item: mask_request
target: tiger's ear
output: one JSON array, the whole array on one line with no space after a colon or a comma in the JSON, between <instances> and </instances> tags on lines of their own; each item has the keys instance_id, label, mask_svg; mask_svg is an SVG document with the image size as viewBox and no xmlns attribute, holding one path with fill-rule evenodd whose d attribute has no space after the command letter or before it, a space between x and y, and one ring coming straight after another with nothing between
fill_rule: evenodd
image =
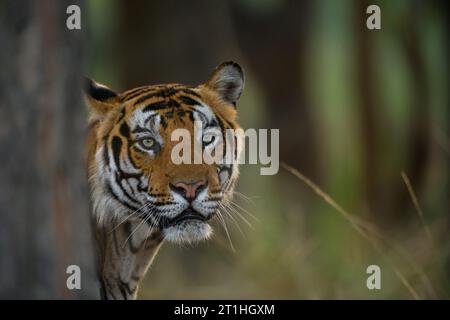
<instances>
[{"instance_id":1,"label":"tiger's ear","mask_svg":"<svg viewBox=\"0 0 450 320\"><path fill-rule=\"evenodd\" d=\"M205 86L213 90L225 101L236 106L236 103L240 97L243 90L244 84L244 74L242 68L236 63L232 61L228 61L221 64L216 68L208 80L205 84Z\"/></svg>"},{"instance_id":2,"label":"tiger's ear","mask_svg":"<svg viewBox=\"0 0 450 320\"><path fill-rule=\"evenodd\" d=\"M85 78L84 87L84 93L88 103L91 109L92 114L98 117L104 116L107 112L115 108L119 103L119 97L116 93L106 86L98 83L88 78Z\"/></svg>"}]
</instances>

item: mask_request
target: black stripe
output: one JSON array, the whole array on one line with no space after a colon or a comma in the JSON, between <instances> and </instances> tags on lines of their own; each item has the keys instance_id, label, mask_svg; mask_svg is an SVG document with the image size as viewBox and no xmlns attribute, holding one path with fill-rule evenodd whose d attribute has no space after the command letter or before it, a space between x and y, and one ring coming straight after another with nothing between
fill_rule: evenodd
<instances>
[{"instance_id":1,"label":"black stripe","mask_svg":"<svg viewBox=\"0 0 450 320\"><path fill-rule=\"evenodd\" d=\"M176 94L177 92L177 90L176 89L172 87L170 87L160 90L159 95L162 97L169 97Z\"/></svg>"},{"instance_id":2,"label":"black stripe","mask_svg":"<svg viewBox=\"0 0 450 320\"><path fill-rule=\"evenodd\" d=\"M136 178L136 179L140 180L142 173L130 173L123 171L120 165L120 155L122 144L122 140L118 136L114 136L112 140L112 146L115 164L118 169L118 173L120 174L120 179ZM123 122L119 130L122 135L128 140L130 136L130 129L127 123ZM130 154L129 145L127 149L128 153L128 159L134 168L136 168L135 164L131 158L129 152Z\"/></svg>"},{"instance_id":3,"label":"black stripe","mask_svg":"<svg viewBox=\"0 0 450 320\"><path fill-rule=\"evenodd\" d=\"M139 92L129 96L130 97L124 97L122 100L123 102L132 100L133 99L140 96L145 93L149 92L150 91L154 92L154 90L150 90L151 89L147 90L143 90L142 92Z\"/></svg>"},{"instance_id":4,"label":"black stripe","mask_svg":"<svg viewBox=\"0 0 450 320\"><path fill-rule=\"evenodd\" d=\"M138 125L131 131L134 133L144 133L142 132L146 133L150 132L149 130ZM148 121L147 119L146 122Z\"/></svg>"},{"instance_id":5,"label":"black stripe","mask_svg":"<svg viewBox=\"0 0 450 320\"><path fill-rule=\"evenodd\" d=\"M131 236L128 242L130 251L134 254L138 253L141 248L141 246L137 247L137 248L133 246L133 237L132 233L133 233L132 227L130 222L127 222L126 226L128 231L128 232Z\"/></svg>"},{"instance_id":6,"label":"black stripe","mask_svg":"<svg viewBox=\"0 0 450 320\"><path fill-rule=\"evenodd\" d=\"M133 188L128 179L122 179L124 180L120 180L122 181L127 184L127 185L131 191L133 196L136 196L134 188ZM139 179L138 182L137 180L138 184L140 183Z\"/></svg>"},{"instance_id":7,"label":"black stripe","mask_svg":"<svg viewBox=\"0 0 450 320\"><path fill-rule=\"evenodd\" d=\"M133 199L133 194L132 194L129 193L123 186L123 184L126 184L132 191L132 193L134 192L133 191L129 184L127 179L121 179L120 174L118 173L116 173L116 182L119 182L119 185L125 196L126 195L129 199Z\"/></svg>"},{"instance_id":8,"label":"black stripe","mask_svg":"<svg viewBox=\"0 0 450 320\"><path fill-rule=\"evenodd\" d=\"M168 111L170 112L166 112L165 115L168 119L172 119L174 114L172 111Z\"/></svg>"},{"instance_id":9,"label":"black stripe","mask_svg":"<svg viewBox=\"0 0 450 320\"><path fill-rule=\"evenodd\" d=\"M154 202L151 204L159 206L166 205L172 205L176 203L171 201L166 202L160 201L156 201L158 202Z\"/></svg>"},{"instance_id":10,"label":"black stripe","mask_svg":"<svg viewBox=\"0 0 450 320\"><path fill-rule=\"evenodd\" d=\"M225 141L226 134L224 125L223 120L222 118L217 115L216 116L217 120L219 124L221 131L222 138L223 144L223 154L225 158L226 156L227 148L226 139Z\"/></svg>"},{"instance_id":11,"label":"black stripe","mask_svg":"<svg viewBox=\"0 0 450 320\"><path fill-rule=\"evenodd\" d=\"M191 89L180 85L174 85L174 87L164 88L165 85L158 85L154 86L146 87L141 87L134 89L130 90L123 96L122 101L131 100L144 94L148 93L147 95L140 98L134 103L138 104L152 97L169 97L174 95L180 92L187 94L189 94L201 99L201 97L198 93ZM163 89L160 88L163 87Z\"/></svg>"},{"instance_id":12,"label":"black stripe","mask_svg":"<svg viewBox=\"0 0 450 320\"><path fill-rule=\"evenodd\" d=\"M127 295L124 289L120 284L119 286L118 286L121 293L124 299L124 300L128 300Z\"/></svg>"},{"instance_id":13,"label":"black stripe","mask_svg":"<svg viewBox=\"0 0 450 320\"><path fill-rule=\"evenodd\" d=\"M120 131L121 135L128 139L130 135L130 129L127 123L124 121L120 127Z\"/></svg>"},{"instance_id":14,"label":"black stripe","mask_svg":"<svg viewBox=\"0 0 450 320\"><path fill-rule=\"evenodd\" d=\"M116 184L121 190L124 196L127 201L127 203L131 203L136 202L133 198L133 197L123 186L121 182L125 180L120 179L120 173L116 172L115 176L115 180ZM135 206L138 208L139 208L139 206Z\"/></svg>"},{"instance_id":15,"label":"black stripe","mask_svg":"<svg viewBox=\"0 0 450 320\"><path fill-rule=\"evenodd\" d=\"M116 193L113 190L110 184L108 182L106 185L107 192L109 192L116 201L117 201L129 209L129 210L134 211L139 209L139 207L135 207L132 205L128 203L121 200L120 199Z\"/></svg>"},{"instance_id":16,"label":"black stripe","mask_svg":"<svg viewBox=\"0 0 450 320\"><path fill-rule=\"evenodd\" d=\"M122 141L118 136L114 136L112 139L112 147L114 160L117 168L120 170L120 154L122 145Z\"/></svg>"},{"instance_id":17,"label":"black stripe","mask_svg":"<svg viewBox=\"0 0 450 320\"><path fill-rule=\"evenodd\" d=\"M160 118L160 123L163 128L166 129L167 127L167 123L164 116L162 114Z\"/></svg>"},{"instance_id":18,"label":"black stripe","mask_svg":"<svg viewBox=\"0 0 450 320\"><path fill-rule=\"evenodd\" d=\"M140 179L143 174L141 173L129 173L124 171L120 171L119 173L120 175L120 179L127 179L134 178L140 181Z\"/></svg>"},{"instance_id":19,"label":"black stripe","mask_svg":"<svg viewBox=\"0 0 450 320\"><path fill-rule=\"evenodd\" d=\"M188 110L187 112L189 113L189 117L192 122L196 121L195 120L194 115L194 110Z\"/></svg>"},{"instance_id":20,"label":"black stripe","mask_svg":"<svg viewBox=\"0 0 450 320\"><path fill-rule=\"evenodd\" d=\"M179 102L175 100L171 99L170 99L168 103L169 105L169 107L179 108L180 106Z\"/></svg>"},{"instance_id":21,"label":"black stripe","mask_svg":"<svg viewBox=\"0 0 450 320\"><path fill-rule=\"evenodd\" d=\"M193 106L198 105L202 104L201 103L187 96L182 96L178 97L178 98L182 103Z\"/></svg>"},{"instance_id":22,"label":"black stripe","mask_svg":"<svg viewBox=\"0 0 450 320\"><path fill-rule=\"evenodd\" d=\"M189 94L201 99L201 97L198 93L191 89L187 88L181 88L177 90L183 93Z\"/></svg>"},{"instance_id":23,"label":"black stripe","mask_svg":"<svg viewBox=\"0 0 450 320\"><path fill-rule=\"evenodd\" d=\"M156 91L156 88L152 87L147 87L141 88L143 87L132 90L131 90L128 92L126 94L122 99L122 101L131 100L134 98L139 96L150 91Z\"/></svg>"},{"instance_id":24,"label":"black stripe","mask_svg":"<svg viewBox=\"0 0 450 320\"><path fill-rule=\"evenodd\" d=\"M130 149L131 148L130 144L128 144L127 153L128 159L132 166L136 169L137 167L134 161L131 156ZM141 176L143 175L141 173L137 174L126 173L129 175L134 175L134 177ZM139 178L140 180L140 177Z\"/></svg>"},{"instance_id":25,"label":"black stripe","mask_svg":"<svg viewBox=\"0 0 450 320\"><path fill-rule=\"evenodd\" d=\"M136 202L133 198L123 187L120 180L122 175L132 175L132 174L121 172L120 163L120 153L122 144L122 140L118 136L114 136L112 140L113 157L114 159L117 170L115 176L114 175L116 185L120 188L125 198L121 201L119 197L115 194L110 184L109 187L110 193L115 196L116 200L117 200L128 207L134 208L136 211L140 206L133 204ZM139 176L140 179L140 175Z\"/></svg>"},{"instance_id":26,"label":"black stripe","mask_svg":"<svg viewBox=\"0 0 450 320\"><path fill-rule=\"evenodd\" d=\"M167 108L168 106L168 102L166 101L160 101L158 102L152 103L146 106L142 109L142 112L146 113L147 112L163 109Z\"/></svg>"},{"instance_id":27,"label":"black stripe","mask_svg":"<svg viewBox=\"0 0 450 320\"><path fill-rule=\"evenodd\" d=\"M137 190L140 192L148 192L148 184L146 188L145 185L143 188L142 184L143 185L141 180L139 180L139 185L138 183Z\"/></svg>"},{"instance_id":28,"label":"black stripe","mask_svg":"<svg viewBox=\"0 0 450 320\"><path fill-rule=\"evenodd\" d=\"M180 104L176 101L172 99L171 99L167 101L166 100L152 103L146 106L142 109L142 112L146 113L147 112L159 110L169 108L179 108L180 106Z\"/></svg>"},{"instance_id":29,"label":"black stripe","mask_svg":"<svg viewBox=\"0 0 450 320\"><path fill-rule=\"evenodd\" d=\"M177 93L177 90L173 88L167 88L154 92L152 92L144 96L139 98L134 104L135 105L139 104L151 98L156 97L161 97L166 98L171 96Z\"/></svg>"},{"instance_id":30,"label":"black stripe","mask_svg":"<svg viewBox=\"0 0 450 320\"><path fill-rule=\"evenodd\" d=\"M114 300L118 300L117 299L113 293L112 287L109 282L110 281L104 280L102 282L104 285L104 287L108 287L108 292L112 297ZM105 300L109 300L107 296L106 295ZM106 293L106 290L105 291Z\"/></svg>"},{"instance_id":31,"label":"black stripe","mask_svg":"<svg viewBox=\"0 0 450 320\"><path fill-rule=\"evenodd\" d=\"M236 180L231 180L231 178L230 178L224 192L227 192L234 187L235 181Z\"/></svg>"},{"instance_id":32,"label":"black stripe","mask_svg":"<svg viewBox=\"0 0 450 320\"><path fill-rule=\"evenodd\" d=\"M122 107L120 115L116 122L117 123L118 123L125 117L125 113L126 113L125 107Z\"/></svg>"},{"instance_id":33,"label":"black stripe","mask_svg":"<svg viewBox=\"0 0 450 320\"><path fill-rule=\"evenodd\" d=\"M141 97L134 102L134 105L137 105L153 97L157 97L158 95L158 91L154 92L152 92L146 95Z\"/></svg>"},{"instance_id":34,"label":"black stripe","mask_svg":"<svg viewBox=\"0 0 450 320\"><path fill-rule=\"evenodd\" d=\"M234 128L233 124L226 119L218 115L216 115L216 117L221 119L223 123L224 122L230 129L234 129Z\"/></svg>"},{"instance_id":35,"label":"black stripe","mask_svg":"<svg viewBox=\"0 0 450 320\"><path fill-rule=\"evenodd\" d=\"M133 167L133 168L137 169L136 165L131 157L130 150L130 140L129 142L130 136L130 128L128 124L124 121L120 127L119 131L126 140L127 142L127 155L128 159ZM133 177L139 179L142 174L134 174L125 172L121 172L121 179Z\"/></svg>"},{"instance_id":36,"label":"black stripe","mask_svg":"<svg viewBox=\"0 0 450 320\"><path fill-rule=\"evenodd\" d=\"M142 86L138 87L128 90L125 92L125 96L129 96L131 94L135 93L139 91L140 92L141 90L152 89L152 87L150 86Z\"/></svg>"},{"instance_id":37,"label":"black stripe","mask_svg":"<svg viewBox=\"0 0 450 320\"><path fill-rule=\"evenodd\" d=\"M105 137L104 144L103 156L104 164L109 167L110 166L109 161L108 149L107 144L107 140Z\"/></svg>"}]
</instances>

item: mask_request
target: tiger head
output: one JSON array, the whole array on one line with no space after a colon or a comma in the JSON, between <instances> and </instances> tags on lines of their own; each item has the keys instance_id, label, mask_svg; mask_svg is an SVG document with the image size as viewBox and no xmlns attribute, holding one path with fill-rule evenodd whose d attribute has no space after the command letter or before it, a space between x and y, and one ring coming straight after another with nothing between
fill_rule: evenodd
<instances>
[{"instance_id":1,"label":"tiger head","mask_svg":"<svg viewBox=\"0 0 450 320\"><path fill-rule=\"evenodd\" d=\"M226 134L227 129L239 129L236 119L236 104L243 90L244 78L242 68L234 62L225 62L216 69L205 83L195 87L178 84L152 85L137 88L118 94L107 87L87 79L86 94L90 108L89 169L89 177L93 201L93 210L99 224L124 219L137 219L146 222L148 227L158 230L165 239L178 242L191 242L208 238L212 230L208 222L232 195L238 173L237 161L212 162L196 161L179 163L176 158L177 154L174 150L180 142L173 139L173 132L178 131L190 134L192 146L197 143L202 151L219 146L227 149ZM242 135L236 135L234 139L235 159L239 157ZM199 150L192 148L192 159ZM202 130L196 130L199 123Z\"/></svg>"}]
</instances>

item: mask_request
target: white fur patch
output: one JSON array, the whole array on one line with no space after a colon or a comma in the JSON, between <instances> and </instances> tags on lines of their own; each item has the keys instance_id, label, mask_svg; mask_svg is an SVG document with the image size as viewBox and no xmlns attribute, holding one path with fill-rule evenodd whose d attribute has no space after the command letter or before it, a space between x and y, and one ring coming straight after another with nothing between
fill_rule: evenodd
<instances>
[{"instance_id":1,"label":"white fur patch","mask_svg":"<svg viewBox=\"0 0 450 320\"><path fill-rule=\"evenodd\" d=\"M179 243L187 242L190 243L198 242L204 240L206 240L210 238L212 234L212 229L210 225L201 221L195 220L189 221L184 221L177 225L166 228L163 232L165 239L172 242Z\"/></svg>"}]
</instances>

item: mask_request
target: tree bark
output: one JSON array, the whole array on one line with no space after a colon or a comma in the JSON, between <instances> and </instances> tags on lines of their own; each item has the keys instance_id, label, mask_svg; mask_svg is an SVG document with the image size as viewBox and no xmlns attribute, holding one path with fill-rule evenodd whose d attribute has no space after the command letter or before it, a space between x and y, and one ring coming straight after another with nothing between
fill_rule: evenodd
<instances>
[{"instance_id":1,"label":"tree bark","mask_svg":"<svg viewBox=\"0 0 450 320\"><path fill-rule=\"evenodd\" d=\"M81 30L67 30L66 23L68 5L80 2L47 0L43 1L9 0L0 3L0 117L0 157L2 166L0 184L0 299L25 299L90 298L97 297L98 289L95 278L89 218L89 206L84 158L84 149L87 118L81 95L81 83L83 67ZM69 265L78 265L81 269L81 290L69 290L66 285L67 276L66 270Z\"/></svg>"}]
</instances>

